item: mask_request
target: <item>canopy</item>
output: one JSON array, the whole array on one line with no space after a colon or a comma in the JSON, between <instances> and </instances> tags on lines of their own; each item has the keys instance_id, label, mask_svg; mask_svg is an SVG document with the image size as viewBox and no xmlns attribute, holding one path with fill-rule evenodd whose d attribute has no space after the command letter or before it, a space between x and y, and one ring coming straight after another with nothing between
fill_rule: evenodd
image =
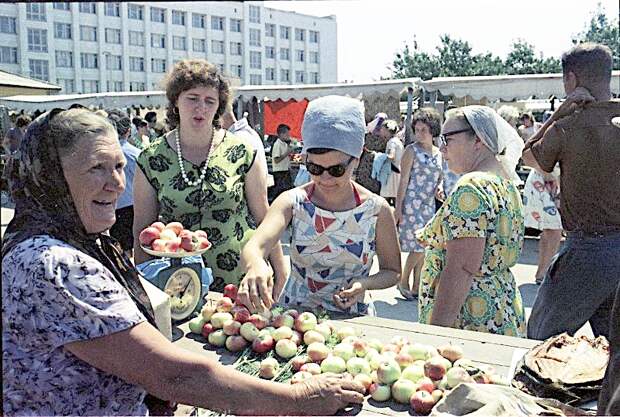
<instances>
[{"instance_id":1,"label":"canopy","mask_svg":"<svg viewBox=\"0 0 620 417\"><path fill-rule=\"evenodd\" d=\"M0 70L0 95L4 95L20 93L37 94L50 94L55 93L61 90L60 86L49 83Z\"/></svg>"}]
</instances>

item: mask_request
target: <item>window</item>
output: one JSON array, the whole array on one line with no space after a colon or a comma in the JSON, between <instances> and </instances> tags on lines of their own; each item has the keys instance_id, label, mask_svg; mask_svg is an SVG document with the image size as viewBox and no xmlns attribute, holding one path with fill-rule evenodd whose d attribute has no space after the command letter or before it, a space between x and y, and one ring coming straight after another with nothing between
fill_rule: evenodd
<instances>
[{"instance_id":1,"label":"window","mask_svg":"<svg viewBox=\"0 0 620 417\"><path fill-rule=\"evenodd\" d=\"M231 17L230 22L230 31L233 32L241 32L242 30L242 24L240 19L232 19Z\"/></svg>"},{"instance_id":2,"label":"window","mask_svg":"<svg viewBox=\"0 0 620 417\"><path fill-rule=\"evenodd\" d=\"M250 74L250 84L253 85L261 85L262 83L262 76L259 74Z\"/></svg>"},{"instance_id":3,"label":"window","mask_svg":"<svg viewBox=\"0 0 620 417\"><path fill-rule=\"evenodd\" d=\"M92 2L80 2L79 5L79 11L82 13L92 14L96 14L96 3Z\"/></svg>"},{"instance_id":4,"label":"window","mask_svg":"<svg viewBox=\"0 0 620 417\"><path fill-rule=\"evenodd\" d=\"M193 51L198 52L206 52L206 41L203 39L193 39Z\"/></svg>"},{"instance_id":5,"label":"window","mask_svg":"<svg viewBox=\"0 0 620 417\"><path fill-rule=\"evenodd\" d=\"M224 64L222 63L217 63L214 65L216 65L221 73L225 72L224 71Z\"/></svg>"},{"instance_id":6,"label":"window","mask_svg":"<svg viewBox=\"0 0 620 417\"><path fill-rule=\"evenodd\" d=\"M130 91L145 91L145 83L143 82L130 82Z\"/></svg>"},{"instance_id":7,"label":"window","mask_svg":"<svg viewBox=\"0 0 620 417\"><path fill-rule=\"evenodd\" d=\"M151 60L151 69L153 73L165 73L166 71L166 60L164 59L158 59L154 58L152 59Z\"/></svg>"},{"instance_id":8,"label":"window","mask_svg":"<svg viewBox=\"0 0 620 417\"><path fill-rule=\"evenodd\" d=\"M151 7L150 11L151 19L152 22L161 23L165 23L165 9L158 8L154 7Z\"/></svg>"},{"instance_id":9,"label":"window","mask_svg":"<svg viewBox=\"0 0 620 417\"><path fill-rule=\"evenodd\" d=\"M280 81L283 82L290 82L290 71L286 69L281 69L280 74Z\"/></svg>"},{"instance_id":10,"label":"window","mask_svg":"<svg viewBox=\"0 0 620 417\"><path fill-rule=\"evenodd\" d=\"M280 38L283 39L290 39L290 27L282 26L280 26Z\"/></svg>"},{"instance_id":11,"label":"window","mask_svg":"<svg viewBox=\"0 0 620 417\"><path fill-rule=\"evenodd\" d=\"M224 42L222 41L216 40L212 40L212 45L211 49L214 54L223 54L224 52Z\"/></svg>"},{"instance_id":12,"label":"window","mask_svg":"<svg viewBox=\"0 0 620 417\"><path fill-rule=\"evenodd\" d=\"M72 31L71 24L67 23L54 23L54 35L56 39L72 39Z\"/></svg>"},{"instance_id":13,"label":"window","mask_svg":"<svg viewBox=\"0 0 620 417\"><path fill-rule=\"evenodd\" d=\"M304 50L296 50L296 60L299 62L304 62L305 58L305 55Z\"/></svg>"},{"instance_id":14,"label":"window","mask_svg":"<svg viewBox=\"0 0 620 417\"><path fill-rule=\"evenodd\" d=\"M133 4L128 4L128 18L131 19L139 20L143 20L144 16L144 7L139 5Z\"/></svg>"},{"instance_id":15,"label":"window","mask_svg":"<svg viewBox=\"0 0 620 417\"><path fill-rule=\"evenodd\" d=\"M48 52L47 35L47 30L41 29L33 29L29 28L27 31L28 46L28 50L32 52Z\"/></svg>"},{"instance_id":16,"label":"window","mask_svg":"<svg viewBox=\"0 0 620 417\"><path fill-rule=\"evenodd\" d=\"M12 17L4 16L0 16L0 32L3 33L16 33L16 18Z\"/></svg>"},{"instance_id":17,"label":"window","mask_svg":"<svg viewBox=\"0 0 620 417\"><path fill-rule=\"evenodd\" d=\"M172 37L173 45L173 49L178 50L186 50L186 38L181 36L174 36Z\"/></svg>"},{"instance_id":18,"label":"window","mask_svg":"<svg viewBox=\"0 0 620 417\"><path fill-rule=\"evenodd\" d=\"M123 82L121 81L108 81L107 84L107 91L121 92L124 90L123 87Z\"/></svg>"},{"instance_id":19,"label":"window","mask_svg":"<svg viewBox=\"0 0 620 417\"><path fill-rule=\"evenodd\" d=\"M104 5L104 13L106 16L119 17L120 17L120 3L116 2L106 2Z\"/></svg>"},{"instance_id":20,"label":"window","mask_svg":"<svg viewBox=\"0 0 620 417\"><path fill-rule=\"evenodd\" d=\"M261 31L258 29L250 29L249 32L249 42L250 46L256 46L260 47L261 45Z\"/></svg>"},{"instance_id":21,"label":"window","mask_svg":"<svg viewBox=\"0 0 620 417\"><path fill-rule=\"evenodd\" d=\"M298 41L305 41L305 30L303 29L295 29L295 40Z\"/></svg>"},{"instance_id":22,"label":"window","mask_svg":"<svg viewBox=\"0 0 620 417\"><path fill-rule=\"evenodd\" d=\"M62 93L65 94L74 93L75 91L75 84L73 79L67 79L57 78L57 82L56 82L62 89Z\"/></svg>"},{"instance_id":23,"label":"window","mask_svg":"<svg viewBox=\"0 0 620 417\"><path fill-rule=\"evenodd\" d=\"M105 28L105 41L106 43L119 44L121 43L121 31L118 29Z\"/></svg>"},{"instance_id":24,"label":"window","mask_svg":"<svg viewBox=\"0 0 620 417\"><path fill-rule=\"evenodd\" d=\"M144 72L144 58L142 57L129 57L129 67L130 71L135 72Z\"/></svg>"},{"instance_id":25,"label":"window","mask_svg":"<svg viewBox=\"0 0 620 417\"><path fill-rule=\"evenodd\" d=\"M17 64L17 47L0 46L0 63L13 64Z\"/></svg>"},{"instance_id":26,"label":"window","mask_svg":"<svg viewBox=\"0 0 620 417\"><path fill-rule=\"evenodd\" d=\"M70 11L70 3L66 2L54 2L53 4L53 8L56 10Z\"/></svg>"},{"instance_id":27,"label":"window","mask_svg":"<svg viewBox=\"0 0 620 417\"><path fill-rule=\"evenodd\" d=\"M275 79L275 69L273 68L266 68L265 71L265 79L269 81L274 81Z\"/></svg>"},{"instance_id":28,"label":"window","mask_svg":"<svg viewBox=\"0 0 620 417\"><path fill-rule=\"evenodd\" d=\"M82 80L82 93L96 93L100 92L99 87L99 81L97 80Z\"/></svg>"},{"instance_id":29,"label":"window","mask_svg":"<svg viewBox=\"0 0 620 417\"><path fill-rule=\"evenodd\" d=\"M186 16L185 12L174 10L172 10L172 23L177 25L181 25L184 26L185 24L185 16Z\"/></svg>"},{"instance_id":30,"label":"window","mask_svg":"<svg viewBox=\"0 0 620 417\"><path fill-rule=\"evenodd\" d=\"M242 78L243 72L243 66L241 65L231 65L231 74L239 78Z\"/></svg>"},{"instance_id":31,"label":"window","mask_svg":"<svg viewBox=\"0 0 620 417\"><path fill-rule=\"evenodd\" d=\"M259 69L262 67L262 57L261 59L262 54L261 52L255 51L250 51L250 68Z\"/></svg>"},{"instance_id":32,"label":"window","mask_svg":"<svg viewBox=\"0 0 620 417\"><path fill-rule=\"evenodd\" d=\"M315 64L319 63L319 53L317 52L312 51L310 52L309 53L309 62Z\"/></svg>"},{"instance_id":33,"label":"window","mask_svg":"<svg viewBox=\"0 0 620 417\"><path fill-rule=\"evenodd\" d=\"M275 34L276 28L275 24L265 24L265 29L266 37L275 37Z\"/></svg>"},{"instance_id":34,"label":"window","mask_svg":"<svg viewBox=\"0 0 620 417\"><path fill-rule=\"evenodd\" d=\"M261 7L249 5L249 21L252 23L260 23L260 8Z\"/></svg>"},{"instance_id":35,"label":"window","mask_svg":"<svg viewBox=\"0 0 620 417\"><path fill-rule=\"evenodd\" d=\"M26 3L26 17L28 20L39 21L46 21L45 7L45 3L31 2Z\"/></svg>"},{"instance_id":36,"label":"window","mask_svg":"<svg viewBox=\"0 0 620 417\"><path fill-rule=\"evenodd\" d=\"M193 13L192 16L192 26L196 28L205 28L206 24L205 25L206 17L206 16L202 14Z\"/></svg>"},{"instance_id":37,"label":"window","mask_svg":"<svg viewBox=\"0 0 620 417\"><path fill-rule=\"evenodd\" d=\"M319 84L320 80L319 79L319 73L317 72L310 72L310 83L315 84Z\"/></svg>"},{"instance_id":38,"label":"window","mask_svg":"<svg viewBox=\"0 0 620 417\"><path fill-rule=\"evenodd\" d=\"M152 35L151 33L151 47L156 48L166 48L166 35L162 34L153 33Z\"/></svg>"},{"instance_id":39,"label":"window","mask_svg":"<svg viewBox=\"0 0 620 417\"><path fill-rule=\"evenodd\" d=\"M295 77L296 83L305 83L305 72L303 71L295 71Z\"/></svg>"},{"instance_id":40,"label":"window","mask_svg":"<svg viewBox=\"0 0 620 417\"><path fill-rule=\"evenodd\" d=\"M309 33L309 42L312 43L319 43L319 32L310 30Z\"/></svg>"},{"instance_id":41,"label":"window","mask_svg":"<svg viewBox=\"0 0 620 417\"><path fill-rule=\"evenodd\" d=\"M144 46L144 36L143 32L131 31L128 32L129 40L129 45L138 46Z\"/></svg>"},{"instance_id":42,"label":"window","mask_svg":"<svg viewBox=\"0 0 620 417\"><path fill-rule=\"evenodd\" d=\"M41 80L48 81L49 79L49 64L47 60L31 59L30 58L29 63L30 77Z\"/></svg>"},{"instance_id":43,"label":"window","mask_svg":"<svg viewBox=\"0 0 620 417\"><path fill-rule=\"evenodd\" d=\"M230 55L234 55L237 56L242 55L242 43L238 42L230 42Z\"/></svg>"},{"instance_id":44,"label":"window","mask_svg":"<svg viewBox=\"0 0 620 417\"><path fill-rule=\"evenodd\" d=\"M55 50L56 67L63 68L72 68L73 66L73 54L71 51Z\"/></svg>"},{"instance_id":45,"label":"window","mask_svg":"<svg viewBox=\"0 0 620 417\"><path fill-rule=\"evenodd\" d=\"M224 30L224 17L212 16L211 19L211 29L214 30Z\"/></svg>"},{"instance_id":46,"label":"window","mask_svg":"<svg viewBox=\"0 0 620 417\"><path fill-rule=\"evenodd\" d=\"M81 25L80 28L80 39L83 41L97 41L97 28L93 26L89 26Z\"/></svg>"},{"instance_id":47,"label":"window","mask_svg":"<svg viewBox=\"0 0 620 417\"><path fill-rule=\"evenodd\" d=\"M280 59L283 60L290 60L290 50L287 48L280 48Z\"/></svg>"},{"instance_id":48,"label":"window","mask_svg":"<svg viewBox=\"0 0 620 417\"><path fill-rule=\"evenodd\" d=\"M106 69L109 70L122 70L122 56L120 55L106 55Z\"/></svg>"},{"instance_id":49,"label":"window","mask_svg":"<svg viewBox=\"0 0 620 417\"><path fill-rule=\"evenodd\" d=\"M80 54L81 62L81 68L96 69L98 68L98 55L94 53L82 53Z\"/></svg>"},{"instance_id":50,"label":"window","mask_svg":"<svg viewBox=\"0 0 620 417\"><path fill-rule=\"evenodd\" d=\"M266 46L265 49L265 57L268 59L275 59L275 48L271 46Z\"/></svg>"}]
</instances>

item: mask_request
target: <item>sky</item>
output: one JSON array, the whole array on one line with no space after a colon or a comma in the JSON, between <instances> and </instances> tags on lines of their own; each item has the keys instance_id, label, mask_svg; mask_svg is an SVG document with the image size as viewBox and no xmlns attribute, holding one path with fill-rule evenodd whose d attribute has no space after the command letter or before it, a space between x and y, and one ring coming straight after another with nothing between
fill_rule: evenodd
<instances>
[{"instance_id":1,"label":"sky","mask_svg":"<svg viewBox=\"0 0 620 417\"><path fill-rule=\"evenodd\" d=\"M390 74L389 67L393 61L395 53L402 50L407 42L412 48L415 35L419 50L432 54L436 52L442 34L448 34L453 38L469 42L473 54L490 52L504 59L515 40L522 39L533 45L537 54L558 57L572 46L571 39L584 30L599 2L609 19L617 18L619 11L619 0L520 0L516 1L498 0L345 0L334 1L264 1L265 7L295 11L299 13L320 16L333 15L337 16L338 58L338 82L360 82L377 80Z\"/></svg>"}]
</instances>

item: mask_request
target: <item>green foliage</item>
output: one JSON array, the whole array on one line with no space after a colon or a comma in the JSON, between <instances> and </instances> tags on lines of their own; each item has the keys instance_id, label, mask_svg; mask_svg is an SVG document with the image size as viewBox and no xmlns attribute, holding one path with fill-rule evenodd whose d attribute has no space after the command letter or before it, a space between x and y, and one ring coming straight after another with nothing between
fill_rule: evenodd
<instances>
[{"instance_id":1,"label":"green foliage","mask_svg":"<svg viewBox=\"0 0 620 417\"><path fill-rule=\"evenodd\" d=\"M610 21L607 17L600 3L599 2L597 9L592 15L589 24L573 41L575 44L583 42L593 42L603 44L611 48L614 59L614 64L613 68L617 70L620 69L620 30L619 28L620 18Z\"/></svg>"}]
</instances>

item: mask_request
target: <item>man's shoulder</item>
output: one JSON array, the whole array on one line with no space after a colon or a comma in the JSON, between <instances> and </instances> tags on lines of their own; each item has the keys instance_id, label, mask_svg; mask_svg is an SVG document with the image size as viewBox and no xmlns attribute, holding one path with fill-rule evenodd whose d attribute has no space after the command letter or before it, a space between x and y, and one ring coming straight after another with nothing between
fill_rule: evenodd
<instances>
[{"instance_id":1,"label":"man's shoulder","mask_svg":"<svg viewBox=\"0 0 620 417\"><path fill-rule=\"evenodd\" d=\"M604 121L606 123L610 123L612 118L620 116L620 99L611 99L613 100L605 101L595 102L588 105L583 109L559 120L554 125L561 129L568 129L580 126L581 125L588 125L595 124L600 121Z\"/></svg>"}]
</instances>

